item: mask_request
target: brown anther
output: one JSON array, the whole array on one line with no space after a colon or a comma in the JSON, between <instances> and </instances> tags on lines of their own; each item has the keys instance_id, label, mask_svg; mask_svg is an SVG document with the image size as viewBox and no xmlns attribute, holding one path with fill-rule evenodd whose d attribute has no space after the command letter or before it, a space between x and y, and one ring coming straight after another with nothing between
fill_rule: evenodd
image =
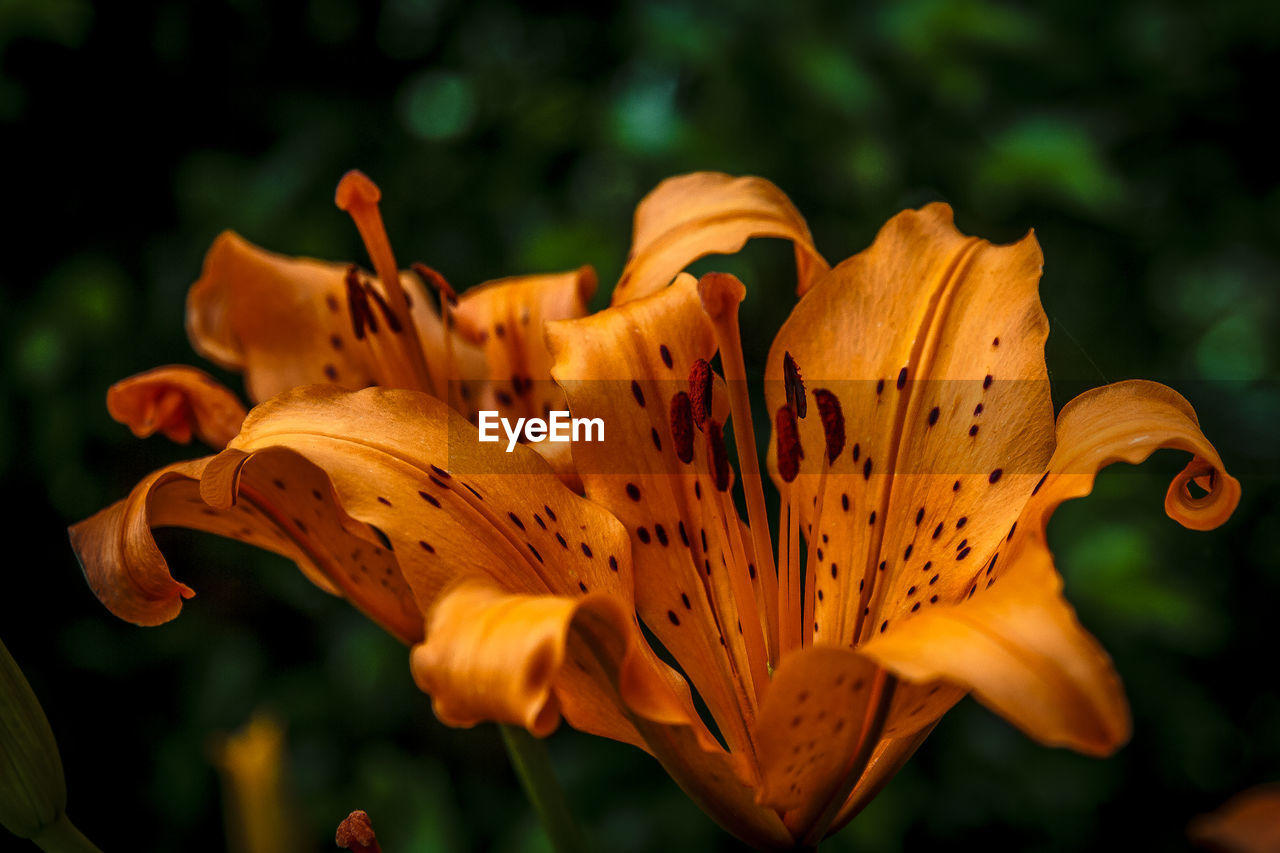
<instances>
[{"instance_id":1,"label":"brown anther","mask_svg":"<svg viewBox=\"0 0 1280 853\"><path fill-rule=\"evenodd\" d=\"M382 313L390 330L394 333L400 333L403 329L403 324L378 290L370 285L366 285L366 289L368 294L377 305L379 309ZM372 323L370 324L374 327L376 332L376 326ZM372 316L372 310L368 311Z\"/></svg>"},{"instance_id":2,"label":"brown anther","mask_svg":"<svg viewBox=\"0 0 1280 853\"><path fill-rule=\"evenodd\" d=\"M458 296L456 292L444 276L434 269L422 263L413 263L411 268L421 279L444 297L451 306L458 304Z\"/></svg>"},{"instance_id":3,"label":"brown anther","mask_svg":"<svg viewBox=\"0 0 1280 853\"><path fill-rule=\"evenodd\" d=\"M704 310L708 316L715 320L736 309L745 298L746 288L737 277L726 273L708 273L698 281L698 292Z\"/></svg>"},{"instance_id":4,"label":"brown anther","mask_svg":"<svg viewBox=\"0 0 1280 853\"><path fill-rule=\"evenodd\" d=\"M692 364L689 375L689 394L692 410L693 423L701 430L712 411L713 379L713 372L708 361L704 359L698 359Z\"/></svg>"},{"instance_id":5,"label":"brown anther","mask_svg":"<svg viewBox=\"0 0 1280 853\"><path fill-rule=\"evenodd\" d=\"M684 392L679 392L672 397L670 408L670 424L672 437L677 456L681 462L688 464L693 458L693 422L689 395Z\"/></svg>"},{"instance_id":6,"label":"brown anther","mask_svg":"<svg viewBox=\"0 0 1280 853\"><path fill-rule=\"evenodd\" d=\"M357 340L363 340L366 332L366 318L371 318L371 312L368 303L367 294L360 277L358 269L354 264L347 268L345 279L347 291L349 313L351 317L353 333Z\"/></svg>"},{"instance_id":7,"label":"brown anther","mask_svg":"<svg viewBox=\"0 0 1280 853\"><path fill-rule=\"evenodd\" d=\"M730 469L722 425L714 419L708 419L705 427L708 449L708 457L710 462L714 484L719 491L726 492L730 486Z\"/></svg>"},{"instance_id":8,"label":"brown anther","mask_svg":"<svg viewBox=\"0 0 1280 853\"><path fill-rule=\"evenodd\" d=\"M846 441L845 424L841 406L835 395L828 389L814 389L813 393L824 432L828 462L833 463L843 451Z\"/></svg>"},{"instance_id":9,"label":"brown anther","mask_svg":"<svg viewBox=\"0 0 1280 853\"><path fill-rule=\"evenodd\" d=\"M800 462L804 456L798 433L796 414L788 404L778 408L775 421L777 444L777 462L779 474L785 483L793 482L799 473Z\"/></svg>"},{"instance_id":10,"label":"brown anther","mask_svg":"<svg viewBox=\"0 0 1280 853\"><path fill-rule=\"evenodd\" d=\"M784 381L787 405L791 407L798 418L803 419L807 416L807 401L803 379L797 365L789 351L784 353Z\"/></svg>"},{"instance_id":11,"label":"brown anther","mask_svg":"<svg viewBox=\"0 0 1280 853\"><path fill-rule=\"evenodd\" d=\"M351 850L357 853L380 853L380 847L377 841L376 836L367 813L362 810L354 810L339 825L335 834L335 843L339 848Z\"/></svg>"}]
</instances>

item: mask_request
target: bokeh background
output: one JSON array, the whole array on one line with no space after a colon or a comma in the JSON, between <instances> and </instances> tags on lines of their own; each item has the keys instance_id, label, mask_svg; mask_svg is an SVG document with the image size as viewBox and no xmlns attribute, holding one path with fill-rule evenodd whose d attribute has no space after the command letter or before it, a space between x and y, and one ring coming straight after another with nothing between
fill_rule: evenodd
<instances>
[{"instance_id":1,"label":"bokeh background","mask_svg":"<svg viewBox=\"0 0 1280 853\"><path fill-rule=\"evenodd\" d=\"M225 803L211 759L221 736L265 708L286 727L286 773L305 849L329 849L335 824L354 806L369 810L388 851L546 849L492 728L446 730L409 680L405 650L280 560L216 539L176 533L161 537L176 573L201 593L171 625L145 630L116 621L89 594L66 542L65 526L120 498L143 473L192 452L158 438L140 443L105 415L103 393L112 380L166 362L199 363L183 337L183 297L213 236L228 227L280 252L365 261L354 227L331 203L338 176L360 166L384 187L384 214L400 259L428 261L461 287L502 275L596 265L605 298L624 261L634 203L664 176L704 168L768 176L792 196L833 261L864 247L893 212L939 198L951 202L965 231L1010 241L1034 226L1048 258L1041 293L1053 327L1048 356L1058 405L1087 386L1128 377L1160 378L1186 393L1245 493L1236 517L1211 535L1186 532L1162 516L1163 487L1184 460L1164 453L1140 469L1107 471L1093 497L1064 507L1050 531L1070 599L1116 660L1134 708L1135 738L1103 762L1036 745L970 700L947 716L908 768L828 849L871 851L993 844L1001 849L1179 848L1188 819L1256 783L1280 779L1280 700L1274 660L1280 549L1276 324L1280 310L1280 165L1273 133L1280 6L1265 1L1004 4L995 0L904 0L886 4L625 2L610 9L476 0L230 2L7 0L0 1L0 148L4 155L0 335L0 463L5 501L0 633L43 700L65 757L72 817L103 849L226 850ZM643 753L562 730L549 743L573 807L600 849L628 852L734 848ZM727 265L751 281L749 366L756 371L792 297L788 247L764 240Z\"/></svg>"}]
</instances>

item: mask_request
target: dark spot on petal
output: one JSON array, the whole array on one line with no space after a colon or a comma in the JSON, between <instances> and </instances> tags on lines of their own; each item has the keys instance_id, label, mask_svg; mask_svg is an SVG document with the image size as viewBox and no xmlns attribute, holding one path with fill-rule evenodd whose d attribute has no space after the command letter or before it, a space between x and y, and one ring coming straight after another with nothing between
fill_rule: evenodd
<instances>
[{"instance_id":1,"label":"dark spot on petal","mask_svg":"<svg viewBox=\"0 0 1280 853\"><path fill-rule=\"evenodd\" d=\"M646 527L640 526L636 532L637 536L643 544L649 544L651 538L649 532Z\"/></svg>"},{"instance_id":2,"label":"dark spot on petal","mask_svg":"<svg viewBox=\"0 0 1280 853\"><path fill-rule=\"evenodd\" d=\"M928 425L931 427L936 424L940 416L940 408L935 406L930 412L928 416Z\"/></svg>"},{"instance_id":3,"label":"dark spot on petal","mask_svg":"<svg viewBox=\"0 0 1280 853\"><path fill-rule=\"evenodd\" d=\"M583 542L580 546L583 553L585 557L591 558L593 555L591 550L587 543Z\"/></svg>"},{"instance_id":4,"label":"dark spot on petal","mask_svg":"<svg viewBox=\"0 0 1280 853\"><path fill-rule=\"evenodd\" d=\"M996 468L989 476L989 483L993 484L997 483L1000 479L1002 475L1002 469Z\"/></svg>"},{"instance_id":5,"label":"dark spot on petal","mask_svg":"<svg viewBox=\"0 0 1280 853\"><path fill-rule=\"evenodd\" d=\"M637 380L632 380L631 386L631 390L637 402L641 407L645 407L645 398L641 387Z\"/></svg>"},{"instance_id":6,"label":"dark spot on petal","mask_svg":"<svg viewBox=\"0 0 1280 853\"><path fill-rule=\"evenodd\" d=\"M419 491L420 497L429 504L438 508L441 506L440 501L432 495L424 491Z\"/></svg>"},{"instance_id":7,"label":"dark spot on petal","mask_svg":"<svg viewBox=\"0 0 1280 853\"><path fill-rule=\"evenodd\" d=\"M660 355L664 364L669 369L673 367L673 362L671 352L665 344L661 344L659 349Z\"/></svg>"},{"instance_id":8,"label":"dark spot on petal","mask_svg":"<svg viewBox=\"0 0 1280 853\"><path fill-rule=\"evenodd\" d=\"M625 490L630 499L638 502L641 497L640 489L633 483L626 483Z\"/></svg>"},{"instance_id":9,"label":"dark spot on petal","mask_svg":"<svg viewBox=\"0 0 1280 853\"><path fill-rule=\"evenodd\" d=\"M521 519L513 512L509 512L508 515L510 520L516 527L522 531L525 530L525 526Z\"/></svg>"},{"instance_id":10,"label":"dark spot on petal","mask_svg":"<svg viewBox=\"0 0 1280 853\"><path fill-rule=\"evenodd\" d=\"M670 621L673 625L678 626L680 623L679 619L677 615L673 610L668 610L668 617Z\"/></svg>"}]
</instances>

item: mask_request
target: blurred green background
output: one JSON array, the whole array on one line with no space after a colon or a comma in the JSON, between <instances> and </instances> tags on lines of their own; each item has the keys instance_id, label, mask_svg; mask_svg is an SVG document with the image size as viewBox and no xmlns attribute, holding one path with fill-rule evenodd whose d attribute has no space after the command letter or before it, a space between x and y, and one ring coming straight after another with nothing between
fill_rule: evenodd
<instances>
[{"instance_id":1,"label":"blurred green background","mask_svg":"<svg viewBox=\"0 0 1280 853\"><path fill-rule=\"evenodd\" d=\"M1280 778L1280 704L1273 635L1280 570L1276 324L1280 310L1280 158L1265 122L1274 111L1280 10L1273 2L1042 4L925 0L878 4L625 2L608 11L558 4L433 0L192 3L0 0L0 140L6 165L0 340L0 467L7 503L0 633L41 697L63 749L73 818L103 849L226 849L211 743L265 706L287 726L287 769L309 848L328 849L336 823L354 806L369 810L388 851L545 849L492 728L453 732L438 723L408 677L405 650L280 560L216 539L169 532L160 537L177 575L201 593L171 625L145 630L116 621L92 598L66 542L64 526L123 496L143 473L192 452L158 438L140 443L106 416L102 396L112 380L164 362L198 363L183 335L183 298L214 235L228 226L279 252L364 261L354 227L331 203L338 176L359 166L384 187L384 216L401 259L429 262L461 287L501 275L596 265L606 296L624 261L634 203L664 176L704 168L768 176L793 197L832 261L863 248L893 212L939 198L953 203L961 229L1004 241L1035 227L1047 258L1041 293L1053 327L1048 356L1058 405L1085 387L1132 376L1162 379L1186 393L1246 494L1235 519L1214 534L1185 532L1162 515L1163 488L1184 459L1165 453L1141 469L1106 472L1094 497L1063 508L1050 531L1071 600L1116 660L1134 708L1135 738L1104 762L1038 746L969 700L947 716L904 773L827 849L870 851L986 844L1025 850L1182 847L1185 822L1249 785ZM734 848L642 752L562 730L549 741L574 808L601 849L627 852ZM764 241L731 263L752 284L746 324L758 337L748 362L757 372L792 295L787 247Z\"/></svg>"}]
</instances>

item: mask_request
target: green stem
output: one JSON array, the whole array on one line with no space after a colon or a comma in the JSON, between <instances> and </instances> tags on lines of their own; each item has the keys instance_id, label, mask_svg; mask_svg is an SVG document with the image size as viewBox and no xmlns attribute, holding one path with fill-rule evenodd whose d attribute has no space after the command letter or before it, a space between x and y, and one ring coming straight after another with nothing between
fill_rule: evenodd
<instances>
[{"instance_id":1,"label":"green stem","mask_svg":"<svg viewBox=\"0 0 1280 853\"><path fill-rule=\"evenodd\" d=\"M57 821L44 829L31 840L47 853L102 853L99 849L79 831L64 813Z\"/></svg>"},{"instance_id":2,"label":"green stem","mask_svg":"<svg viewBox=\"0 0 1280 853\"><path fill-rule=\"evenodd\" d=\"M555 775L545 743L518 726L499 725L505 747L526 794L529 798L556 853L585 853L588 849L584 836L572 817L562 789Z\"/></svg>"}]
</instances>

